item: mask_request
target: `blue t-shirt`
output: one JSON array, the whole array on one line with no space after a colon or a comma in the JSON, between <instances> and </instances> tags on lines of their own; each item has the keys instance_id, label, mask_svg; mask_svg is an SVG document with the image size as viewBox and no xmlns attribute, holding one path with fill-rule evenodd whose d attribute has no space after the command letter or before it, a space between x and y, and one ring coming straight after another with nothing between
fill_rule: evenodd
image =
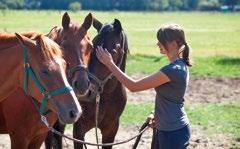
<instances>
[{"instance_id":1,"label":"blue t-shirt","mask_svg":"<svg viewBox=\"0 0 240 149\"><path fill-rule=\"evenodd\" d=\"M184 97L186 90L189 78L189 76L188 69L186 65L181 59L178 59L168 65L164 66L160 71L167 75L170 80L170 82L161 85L155 88L156 92L155 109L155 118L157 126L156 126L158 130L167 131L171 131L179 129L189 124L189 121L185 112L183 104L184 100Z\"/></svg>"}]
</instances>

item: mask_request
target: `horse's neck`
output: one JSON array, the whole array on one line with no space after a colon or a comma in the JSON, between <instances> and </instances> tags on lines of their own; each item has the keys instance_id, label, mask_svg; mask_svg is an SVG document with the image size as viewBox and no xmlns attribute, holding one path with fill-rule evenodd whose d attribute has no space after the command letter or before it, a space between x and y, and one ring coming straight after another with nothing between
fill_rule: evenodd
<instances>
[{"instance_id":1,"label":"horse's neck","mask_svg":"<svg viewBox=\"0 0 240 149\"><path fill-rule=\"evenodd\" d=\"M19 78L21 71L21 67L23 71L23 67L20 66L23 66L23 50L21 50L21 46L19 45L6 49L2 50L0 50L0 62L1 66L0 73L0 85L1 83L0 90L0 102L10 95L14 90L18 88L19 84Z\"/></svg>"},{"instance_id":2,"label":"horse's neck","mask_svg":"<svg viewBox=\"0 0 240 149\"><path fill-rule=\"evenodd\" d=\"M3 40L4 41L0 41L0 50L8 49L8 48L12 47L18 43L18 40L16 39L12 40L5 41Z\"/></svg>"},{"instance_id":3,"label":"horse's neck","mask_svg":"<svg viewBox=\"0 0 240 149\"><path fill-rule=\"evenodd\" d=\"M0 35L0 50L7 49L16 45L20 43L19 42L15 35L16 34L3 33L1 34ZM34 32L27 32L25 33L21 33L21 35L25 35L23 36L30 38L33 38L38 34Z\"/></svg>"}]
</instances>

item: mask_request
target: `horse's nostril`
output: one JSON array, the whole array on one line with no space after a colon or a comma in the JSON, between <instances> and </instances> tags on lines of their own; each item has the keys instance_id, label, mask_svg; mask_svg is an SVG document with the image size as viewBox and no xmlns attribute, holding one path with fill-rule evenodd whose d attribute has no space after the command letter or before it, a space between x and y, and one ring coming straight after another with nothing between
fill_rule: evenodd
<instances>
[{"instance_id":1,"label":"horse's nostril","mask_svg":"<svg viewBox=\"0 0 240 149\"><path fill-rule=\"evenodd\" d=\"M72 110L69 112L70 118L75 118L76 116L76 112L73 110Z\"/></svg>"},{"instance_id":2,"label":"horse's nostril","mask_svg":"<svg viewBox=\"0 0 240 149\"><path fill-rule=\"evenodd\" d=\"M75 81L73 83L73 88L78 89L78 83L79 82Z\"/></svg>"},{"instance_id":3,"label":"horse's nostril","mask_svg":"<svg viewBox=\"0 0 240 149\"><path fill-rule=\"evenodd\" d=\"M90 89L87 95L87 97L90 97L92 93L91 93Z\"/></svg>"}]
</instances>

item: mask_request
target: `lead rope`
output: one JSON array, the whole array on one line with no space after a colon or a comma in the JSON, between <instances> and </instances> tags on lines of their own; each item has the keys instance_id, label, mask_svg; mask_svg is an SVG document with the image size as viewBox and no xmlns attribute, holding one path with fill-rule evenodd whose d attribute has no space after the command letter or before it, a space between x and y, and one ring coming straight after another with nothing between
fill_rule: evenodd
<instances>
[{"instance_id":1,"label":"lead rope","mask_svg":"<svg viewBox=\"0 0 240 149\"><path fill-rule=\"evenodd\" d=\"M97 146L99 144L98 131L98 122L99 108L100 97L100 93L98 93L96 97L96 104L95 119L95 132L96 140ZM96 147L99 149L99 146Z\"/></svg>"},{"instance_id":2,"label":"lead rope","mask_svg":"<svg viewBox=\"0 0 240 149\"><path fill-rule=\"evenodd\" d=\"M113 75L113 73L109 74L103 81L100 80L95 76L90 73L91 77L94 78L95 82L96 80L97 82L101 88L101 89L100 93L99 90L96 97L96 104L95 119L95 132L96 140L97 144L99 144L98 129L98 120L99 110L100 94L103 90L104 85L105 85L108 80L112 79ZM123 52L124 50L125 38L123 37L125 37L123 32L122 31L123 44L123 48L122 46ZM122 56L118 64L118 68L121 65L123 57ZM97 146L97 149L99 149L99 146Z\"/></svg>"},{"instance_id":3,"label":"lead rope","mask_svg":"<svg viewBox=\"0 0 240 149\"><path fill-rule=\"evenodd\" d=\"M49 124L45 116L41 116L41 119L44 124L45 124L49 131L53 132L53 133L65 138L70 139L68 140L74 141L78 143L85 144L93 146L112 146L126 143L136 138L147 130L150 127L147 127L145 128L136 135L126 140L118 142L112 143L97 144L88 142L81 140L73 138L63 134L60 132L56 130L52 127Z\"/></svg>"},{"instance_id":4,"label":"lead rope","mask_svg":"<svg viewBox=\"0 0 240 149\"><path fill-rule=\"evenodd\" d=\"M108 80L112 79L113 75L113 73L112 73L106 77L103 81L100 80L95 76L90 73L91 77L94 78L95 82L96 80L97 82L100 86L101 88L101 92L98 91L96 98L96 107L95 111L96 109L95 114L95 131L96 141L97 145L99 144L98 129L98 120L99 110L100 94L103 90L104 85L105 85ZM124 50L124 46L125 42L124 34L122 32L123 40L123 45L122 49ZM123 57L122 56L118 65L120 66L122 62ZM97 146L97 148L98 149L99 149L99 146Z\"/></svg>"}]
</instances>

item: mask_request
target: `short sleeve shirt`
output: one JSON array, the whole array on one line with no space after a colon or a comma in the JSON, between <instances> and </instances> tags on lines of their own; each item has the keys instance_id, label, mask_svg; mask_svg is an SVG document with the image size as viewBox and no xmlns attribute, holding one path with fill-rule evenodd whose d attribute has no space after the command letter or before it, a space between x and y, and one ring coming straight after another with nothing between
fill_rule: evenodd
<instances>
[{"instance_id":1,"label":"short sleeve shirt","mask_svg":"<svg viewBox=\"0 0 240 149\"><path fill-rule=\"evenodd\" d=\"M186 90L189 78L189 76L188 69L186 65L181 59L178 59L168 65L164 66L160 71L166 75L167 75L170 80L170 81L155 88L157 95L156 93L155 108L155 118L158 130L169 131L171 131L179 129L185 126L189 123L189 121L185 112L184 107L184 97Z\"/></svg>"}]
</instances>

